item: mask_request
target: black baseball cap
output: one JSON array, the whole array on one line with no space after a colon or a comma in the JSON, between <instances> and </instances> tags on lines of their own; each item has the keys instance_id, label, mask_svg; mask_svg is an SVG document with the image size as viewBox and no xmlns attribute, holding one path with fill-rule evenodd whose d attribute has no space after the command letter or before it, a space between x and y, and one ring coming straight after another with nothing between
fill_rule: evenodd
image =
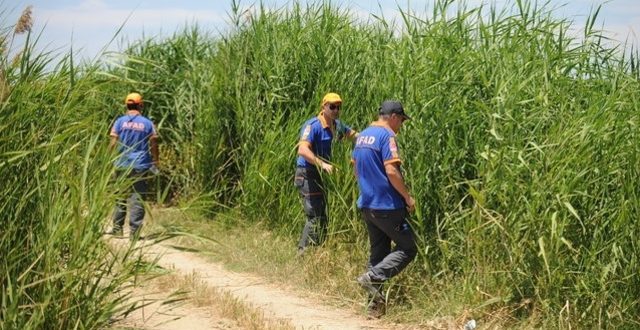
<instances>
[{"instance_id":1,"label":"black baseball cap","mask_svg":"<svg viewBox=\"0 0 640 330\"><path fill-rule=\"evenodd\" d=\"M382 103L379 109L379 113L380 115L384 115L397 114L403 117L407 120L411 119L404 111L403 107L401 103L401 102L394 100L387 100L383 102Z\"/></svg>"}]
</instances>

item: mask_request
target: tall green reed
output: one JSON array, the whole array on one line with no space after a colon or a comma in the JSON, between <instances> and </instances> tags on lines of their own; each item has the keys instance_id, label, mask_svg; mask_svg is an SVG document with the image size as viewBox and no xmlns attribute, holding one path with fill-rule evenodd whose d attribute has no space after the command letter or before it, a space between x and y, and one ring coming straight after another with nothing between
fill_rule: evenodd
<instances>
[{"instance_id":1,"label":"tall green reed","mask_svg":"<svg viewBox=\"0 0 640 330\"><path fill-rule=\"evenodd\" d=\"M133 308L125 290L131 279L145 269L129 249L124 254L114 253L101 239L105 220L111 212L115 198L111 180L113 155L107 151L109 122L104 105L113 106L113 95L110 89L118 81L107 81L97 74L98 65L76 66L71 53L64 55L55 63L53 53L37 53L30 29L25 29L25 43L15 60L7 49L0 55L0 70L4 93L0 103L0 190L3 197L0 207L0 249L2 257L0 264L0 329L93 329L107 326L112 318ZM24 36L9 31L5 41Z\"/></svg>"},{"instance_id":2,"label":"tall green reed","mask_svg":"<svg viewBox=\"0 0 640 330\"><path fill-rule=\"evenodd\" d=\"M388 97L402 99L415 119L399 134L408 179L420 203L416 218L424 252L418 262L419 276L462 283L467 288L477 287L496 299L496 307L530 301L528 316L535 310L585 324L601 325L603 321L629 325L636 323L636 300L625 290L611 290L609 283L631 285L634 262L619 251L634 251L630 231L606 229L615 223L632 225L635 203L633 128L635 124L633 101L637 83L629 70L621 70L630 59L617 56L602 43L603 39L590 20L584 42L569 37L570 22L554 18L547 7L519 1L511 11L460 9L452 14L449 2L440 2L430 17L418 19L406 14L401 34L385 21L361 26L328 5L303 9L298 5L285 12L260 12L247 26L240 26L225 45L234 51L217 54L233 64L215 67L224 70L229 86L235 86L241 140L245 142L239 156L246 165L242 174L243 207L246 215L295 230L301 223L295 192L289 184L299 124L316 113L318 100L324 92L337 91L345 97L344 119L361 129L374 117L377 104ZM332 233L348 228L351 235L361 235L353 208L355 186L347 161L350 147L336 149L335 163L345 170L330 178ZM469 303L484 304L488 298L478 291L466 289Z\"/></svg>"}]
</instances>

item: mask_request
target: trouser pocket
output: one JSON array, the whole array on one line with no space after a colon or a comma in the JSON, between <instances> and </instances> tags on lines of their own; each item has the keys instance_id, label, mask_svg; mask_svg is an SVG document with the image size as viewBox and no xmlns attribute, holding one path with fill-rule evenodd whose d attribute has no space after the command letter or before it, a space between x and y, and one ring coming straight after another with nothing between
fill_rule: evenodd
<instances>
[{"instance_id":1,"label":"trouser pocket","mask_svg":"<svg viewBox=\"0 0 640 330\"><path fill-rule=\"evenodd\" d=\"M309 218L322 217L322 218L326 217L326 200L324 194L324 188L319 174L315 168L297 168L295 173L294 184L298 190L302 199L305 215Z\"/></svg>"}]
</instances>

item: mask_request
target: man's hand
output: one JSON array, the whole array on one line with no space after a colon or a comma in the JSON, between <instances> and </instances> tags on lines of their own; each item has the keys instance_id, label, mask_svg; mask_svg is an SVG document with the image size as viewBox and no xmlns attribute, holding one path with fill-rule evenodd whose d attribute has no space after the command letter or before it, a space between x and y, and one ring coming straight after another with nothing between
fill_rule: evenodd
<instances>
[{"instance_id":1,"label":"man's hand","mask_svg":"<svg viewBox=\"0 0 640 330\"><path fill-rule=\"evenodd\" d=\"M410 212L410 213L415 211L415 201L412 196L408 196L407 200L406 198L405 200L407 211Z\"/></svg>"},{"instance_id":2,"label":"man's hand","mask_svg":"<svg viewBox=\"0 0 640 330\"><path fill-rule=\"evenodd\" d=\"M322 162L321 166L324 171L330 174L333 172L333 167L332 165L325 162Z\"/></svg>"}]
</instances>

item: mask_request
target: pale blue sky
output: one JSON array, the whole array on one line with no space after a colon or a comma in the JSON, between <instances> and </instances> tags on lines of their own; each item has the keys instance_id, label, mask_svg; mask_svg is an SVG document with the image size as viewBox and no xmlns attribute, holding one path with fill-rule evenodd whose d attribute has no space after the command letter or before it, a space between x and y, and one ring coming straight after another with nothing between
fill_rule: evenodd
<instances>
[{"instance_id":1,"label":"pale blue sky","mask_svg":"<svg viewBox=\"0 0 640 330\"><path fill-rule=\"evenodd\" d=\"M64 53L72 46L82 58L93 58L112 38L121 24L126 23L118 40L132 41L146 36L169 35L188 22L196 22L202 27L213 32L224 30L231 6L231 0L211 0L207 1L185 0L16 0L2 4L9 22L14 22L27 5L33 5L33 14L35 21L34 32L43 32L38 45L43 48ZM553 6L559 7L555 14L573 20L575 28L582 28L587 15L597 5L604 4L597 23L597 27L606 29L612 38L622 41L628 39L638 45L636 33L640 32L640 0L553 0ZM343 8L350 8L351 12L365 20L371 13L380 14L381 10L386 18L392 18L398 14L397 7L410 8L418 13L432 7L434 0L395 1L391 0L369 1L331 1ZM469 7L474 7L481 3L496 3L500 6L514 4L515 0L468 0ZM262 2L268 7L280 8L292 2L282 0L266 0ZM118 51L121 47L122 42L115 42L107 50ZM247 8L258 1L240 1L241 6Z\"/></svg>"}]
</instances>

